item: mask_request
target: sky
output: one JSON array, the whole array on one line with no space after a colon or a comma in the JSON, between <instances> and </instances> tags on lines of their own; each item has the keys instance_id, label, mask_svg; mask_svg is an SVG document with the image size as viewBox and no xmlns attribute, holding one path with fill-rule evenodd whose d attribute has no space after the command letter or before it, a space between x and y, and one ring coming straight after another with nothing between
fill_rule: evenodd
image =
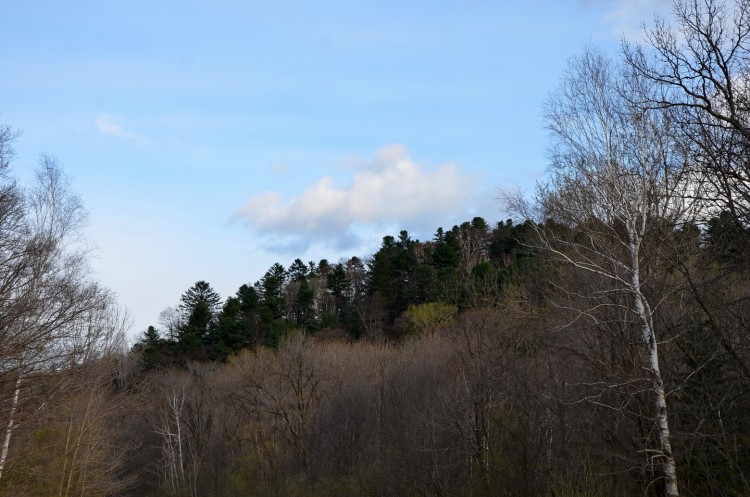
<instances>
[{"instance_id":1,"label":"sky","mask_svg":"<svg viewBox=\"0 0 750 497\"><path fill-rule=\"evenodd\" d=\"M99 282L114 291L132 319L131 338L158 322L159 311L179 304L180 295L196 281L207 280L224 299L234 294L241 284L256 282L273 263L368 256L378 250L383 237L407 229L415 239L431 239L437 227L447 228L481 215L490 223L505 219L497 192L511 187L531 192L545 171L547 138L542 113L544 101L557 86L569 59L590 45L615 55L622 39L637 40L642 36L641 22L671 13L669 0L446 0L190 1L0 1L0 122L21 130L13 172L21 180L31 177L42 153L57 157L89 212L86 235L94 247L92 264Z\"/></svg>"}]
</instances>

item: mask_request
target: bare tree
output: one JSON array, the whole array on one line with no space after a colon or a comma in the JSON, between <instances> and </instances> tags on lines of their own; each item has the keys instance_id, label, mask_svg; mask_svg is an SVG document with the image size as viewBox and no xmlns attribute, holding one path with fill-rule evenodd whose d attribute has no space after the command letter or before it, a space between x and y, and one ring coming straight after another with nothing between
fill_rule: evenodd
<instances>
[{"instance_id":1,"label":"bare tree","mask_svg":"<svg viewBox=\"0 0 750 497\"><path fill-rule=\"evenodd\" d=\"M661 297L650 289L648 262L658 250L658 241L690 218L692 205L687 199L696 186L682 166L685 160L669 110L644 108L633 101L658 98L658 89L652 82L592 51L572 60L558 91L550 99L546 109L546 116L552 136L550 177L538 188L535 212L518 196L506 198L517 213L536 220L534 238L528 242L554 261L590 275L597 283L584 295L567 294L589 304L575 310L577 319L596 321L596 309L602 306L615 306L623 309L637 323L645 353L643 368L648 371L658 447L652 459L661 466L667 496L678 496L677 471L669 426L668 397L660 364L659 339L655 317Z\"/></svg>"},{"instance_id":2,"label":"bare tree","mask_svg":"<svg viewBox=\"0 0 750 497\"><path fill-rule=\"evenodd\" d=\"M13 143L20 134L10 126L2 124L4 125L0 125L0 174L4 176L6 174L12 159L15 155L15 151L13 147Z\"/></svg>"},{"instance_id":3,"label":"bare tree","mask_svg":"<svg viewBox=\"0 0 750 497\"><path fill-rule=\"evenodd\" d=\"M301 332L297 332L284 339L277 352L276 360L269 376L271 388L266 389L259 385L255 388L260 388L264 394L264 409L279 421L283 429L284 437L295 453L297 465L304 469L308 463L308 456L305 444L312 416L325 392L328 381L322 368L317 364L309 345L309 338Z\"/></svg>"},{"instance_id":4,"label":"bare tree","mask_svg":"<svg viewBox=\"0 0 750 497\"><path fill-rule=\"evenodd\" d=\"M5 421L0 452L0 478L8 459L12 434L18 424L24 389L39 378L52 373L56 374L83 362L106 346L111 336L100 327L99 316L112 307L111 294L90 280L86 247L81 237L81 230L85 216L80 200L70 191L69 182L53 158L42 156L34 185L25 189L4 174L12 154L11 144L15 136L9 128L0 129L0 383L5 386L0 404Z\"/></svg>"},{"instance_id":5,"label":"bare tree","mask_svg":"<svg viewBox=\"0 0 750 497\"><path fill-rule=\"evenodd\" d=\"M657 18L655 26L646 32L646 46L626 45L624 51L627 62L639 75L660 86L662 92L651 95L644 95L643 104L651 108L672 108L680 126L684 139L691 144L694 164L699 166L705 188L699 197L712 216L719 210L729 211L735 219L746 225L750 222L750 162L747 158L750 151L750 63L750 0L733 1L734 10L719 0L676 0L674 4L675 27Z\"/></svg>"},{"instance_id":6,"label":"bare tree","mask_svg":"<svg viewBox=\"0 0 750 497\"><path fill-rule=\"evenodd\" d=\"M133 481L122 476L121 471L129 452L117 437L117 430L112 420L120 416L130 407L127 395L117 395L110 392L111 380L111 371L114 357L101 361L90 361L78 371L74 380L56 405L61 408L60 416L64 416L68 419L60 424L60 429L65 435L60 442L59 457L63 464L59 471L58 496L82 495L113 495L127 488Z\"/></svg>"},{"instance_id":7,"label":"bare tree","mask_svg":"<svg viewBox=\"0 0 750 497\"><path fill-rule=\"evenodd\" d=\"M185 436L183 432L185 397L186 399L185 384L179 387L175 387L168 393L164 403L160 410L159 425L154 431L161 438L161 452L162 458L160 462L159 471L163 486L172 492L176 492L185 486L186 476L186 448Z\"/></svg>"},{"instance_id":8,"label":"bare tree","mask_svg":"<svg viewBox=\"0 0 750 497\"><path fill-rule=\"evenodd\" d=\"M166 332L169 340L176 341L179 335L179 329L186 323L177 307L168 307L161 311L158 318L159 324L161 324Z\"/></svg>"}]
</instances>

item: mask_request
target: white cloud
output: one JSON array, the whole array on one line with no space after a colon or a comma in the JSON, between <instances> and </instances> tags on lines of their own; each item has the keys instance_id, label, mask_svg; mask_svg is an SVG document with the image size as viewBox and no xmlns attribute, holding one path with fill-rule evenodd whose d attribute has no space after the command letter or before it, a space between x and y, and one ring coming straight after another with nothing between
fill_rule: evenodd
<instances>
[{"instance_id":1,"label":"white cloud","mask_svg":"<svg viewBox=\"0 0 750 497\"><path fill-rule=\"evenodd\" d=\"M95 123L98 130L101 134L111 136L128 139L138 144L145 144L147 140L141 135L125 129L123 125L116 120L113 116L105 113L100 114Z\"/></svg>"},{"instance_id":2,"label":"white cloud","mask_svg":"<svg viewBox=\"0 0 750 497\"><path fill-rule=\"evenodd\" d=\"M359 235L363 228L379 228L394 224L411 231L436 228L463 207L474 187L474 178L461 172L455 164L448 163L435 168L426 168L412 160L404 146L392 145L381 148L373 160L357 169L349 184L343 188L337 188L332 177L325 177L286 202L278 192L268 191L254 197L234 215L256 232L267 237L267 246L280 250L289 249L300 250L314 244L340 248L351 248L361 241Z\"/></svg>"}]
</instances>

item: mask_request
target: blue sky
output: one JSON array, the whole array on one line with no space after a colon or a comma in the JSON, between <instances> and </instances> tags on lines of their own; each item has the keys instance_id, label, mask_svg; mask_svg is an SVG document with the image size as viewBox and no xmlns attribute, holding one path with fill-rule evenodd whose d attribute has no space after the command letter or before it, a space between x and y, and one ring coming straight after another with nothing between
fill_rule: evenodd
<instances>
[{"instance_id":1,"label":"blue sky","mask_svg":"<svg viewBox=\"0 0 750 497\"><path fill-rule=\"evenodd\" d=\"M97 247L93 264L102 283L114 290L133 317L133 337L157 321L160 310L178 304L180 295L197 280L208 280L225 299L242 284L257 281L272 263L368 255L377 250L382 236L407 228L416 238L429 239L439 225L446 228L480 214L491 222L505 218L496 199L498 189L519 187L529 191L545 169L546 134L541 116L543 102L564 72L566 61L589 44L614 53L622 37L635 38L641 35L640 22L671 11L668 0L580 0L286 1L41 1L3 3L0 19L0 121L22 131L14 173L23 178L33 170L41 152L58 157L91 214L87 234Z\"/></svg>"}]
</instances>

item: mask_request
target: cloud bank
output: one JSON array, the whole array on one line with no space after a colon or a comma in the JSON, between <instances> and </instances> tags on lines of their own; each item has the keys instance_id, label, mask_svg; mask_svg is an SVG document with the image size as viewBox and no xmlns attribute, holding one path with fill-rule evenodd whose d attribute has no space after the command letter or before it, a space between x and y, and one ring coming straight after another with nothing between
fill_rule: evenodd
<instances>
[{"instance_id":1,"label":"cloud bank","mask_svg":"<svg viewBox=\"0 0 750 497\"><path fill-rule=\"evenodd\" d=\"M391 145L382 148L372 160L356 170L348 185L342 188L336 186L332 177L324 177L295 197L285 200L279 192L268 191L254 197L234 215L252 230L265 237L267 248L284 251L304 250L312 244L343 249L355 247L361 243L361 232L395 224L410 231L433 229L464 207L474 187L474 178L461 172L456 164L449 163L430 170L411 160L405 147L401 145Z\"/></svg>"}]
</instances>

